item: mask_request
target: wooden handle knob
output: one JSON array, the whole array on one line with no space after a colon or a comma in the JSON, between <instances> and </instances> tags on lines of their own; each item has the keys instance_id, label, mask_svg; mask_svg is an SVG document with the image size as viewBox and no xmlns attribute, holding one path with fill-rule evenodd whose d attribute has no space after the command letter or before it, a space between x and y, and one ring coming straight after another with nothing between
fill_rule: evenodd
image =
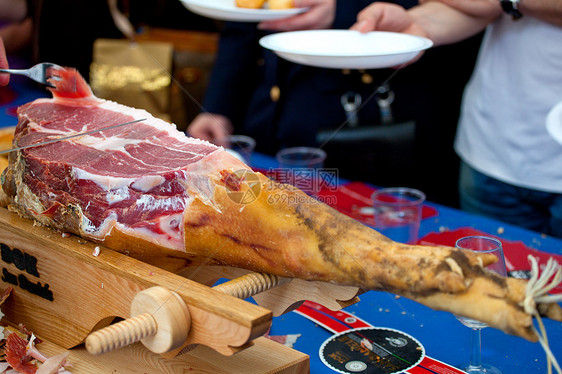
<instances>
[{"instance_id":1,"label":"wooden handle knob","mask_svg":"<svg viewBox=\"0 0 562 374\"><path fill-rule=\"evenodd\" d=\"M140 341L151 351L159 354L168 352L181 346L187 338L191 324L191 319L188 308L181 297L163 287L152 287L138 293L132 301L131 306L131 318L125 320L90 334L86 340L86 348L90 354L97 355Z\"/></svg>"},{"instance_id":2,"label":"wooden handle knob","mask_svg":"<svg viewBox=\"0 0 562 374\"><path fill-rule=\"evenodd\" d=\"M240 277L213 287L214 289L224 293L241 299L245 299L249 297L270 289L284 283L291 281L291 278L282 278L275 275L260 273L249 273Z\"/></svg>"},{"instance_id":3,"label":"wooden handle knob","mask_svg":"<svg viewBox=\"0 0 562 374\"><path fill-rule=\"evenodd\" d=\"M130 345L152 335L156 334L158 326L155 320L149 313L145 313L120 322L103 329L97 331L89 335L86 340L85 345L88 352L93 355L97 355L101 354Z\"/></svg>"},{"instance_id":4,"label":"wooden handle knob","mask_svg":"<svg viewBox=\"0 0 562 374\"><path fill-rule=\"evenodd\" d=\"M191 325L191 318L186 304L180 296L162 287L152 287L138 293L132 301L131 306L131 318L97 331L89 335L86 340L86 350L93 355L102 354L140 341L152 352L160 354L169 352L183 345L187 338ZM250 273L214 287L218 291L243 299L250 297L279 285L291 281L291 279L263 273Z\"/></svg>"}]
</instances>

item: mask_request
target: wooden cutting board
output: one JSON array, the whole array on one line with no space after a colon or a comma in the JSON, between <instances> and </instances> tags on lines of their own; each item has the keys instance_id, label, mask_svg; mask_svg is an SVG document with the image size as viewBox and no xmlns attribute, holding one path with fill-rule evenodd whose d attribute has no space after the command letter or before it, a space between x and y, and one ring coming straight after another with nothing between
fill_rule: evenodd
<instances>
[{"instance_id":1,"label":"wooden cutting board","mask_svg":"<svg viewBox=\"0 0 562 374\"><path fill-rule=\"evenodd\" d=\"M88 353L83 345L71 349L68 361L73 365L68 369L74 374L177 374L192 373L225 374L264 374L268 373L291 374L309 373L309 356L266 338L262 337L254 340L254 345L230 357L224 356L205 346L199 346L189 352L170 359L166 359L149 351L140 343L133 344L125 348L98 356L93 356ZM44 341L37 346L40 351L49 356L64 352L64 349L50 342Z\"/></svg>"}]
</instances>

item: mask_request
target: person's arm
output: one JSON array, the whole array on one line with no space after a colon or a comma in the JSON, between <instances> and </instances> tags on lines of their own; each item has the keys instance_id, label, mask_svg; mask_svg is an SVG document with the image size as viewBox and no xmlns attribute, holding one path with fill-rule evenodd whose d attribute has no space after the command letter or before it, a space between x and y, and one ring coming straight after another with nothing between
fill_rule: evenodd
<instances>
[{"instance_id":1,"label":"person's arm","mask_svg":"<svg viewBox=\"0 0 562 374\"><path fill-rule=\"evenodd\" d=\"M407 10L395 4L376 2L366 8L358 14L357 23L351 29L365 32L377 30L407 33L426 37L432 40L435 46L457 42L474 35L481 31L500 14L497 9L490 7L490 12L477 17L469 15L446 4L438 1L431 1Z\"/></svg>"},{"instance_id":2,"label":"person's arm","mask_svg":"<svg viewBox=\"0 0 562 374\"><path fill-rule=\"evenodd\" d=\"M28 9L28 4L26 0L0 0L0 20L5 21L13 22L14 21L20 21L27 15Z\"/></svg>"},{"instance_id":3,"label":"person's arm","mask_svg":"<svg viewBox=\"0 0 562 374\"><path fill-rule=\"evenodd\" d=\"M533 17L558 26L562 26L562 1L558 0L522 0L519 4L519 9L524 16Z\"/></svg>"},{"instance_id":4,"label":"person's arm","mask_svg":"<svg viewBox=\"0 0 562 374\"><path fill-rule=\"evenodd\" d=\"M520 0L518 7L519 11L526 17L532 17L558 26L562 26L562 2L559 0ZM446 4L469 15L477 17L482 17L490 14L494 12L501 15L501 6L499 0L422 0L419 2L438 1Z\"/></svg>"},{"instance_id":5,"label":"person's arm","mask_svg":"<svg viewBox=\"0 0 562 374\"><path fill-rule=\"evenodd\" d=\"M233 127L231 121L226 117L218 114L208 113L199 113L189 125L186 132L189 136L209 141L216 144L220 139L225 138L233 132Z\"/></svg>"},{"instance_id":6,"label":"person's arm","mask_svg":"<svg viewBox=\"0 0 562 374\"><path fill-rule=\"evenodd\" d=\"M202 105L202 112L187 126L187 133L191 136L212 141L232 133L234 124L242 121L255 84L257 68L256 63L260 49L258 41L262 33L257 30L255 24L251 24L232 22L227 22L221 31L218 50L215 62L207 87Z\"/></svg>"},{"instance_id":7,"label":"person's arm","mask_svg":"<svg viewBox=\"0 0 562 374\"><path fill-rule=\"evenodd\" d=\"M5 49L8 55L15 53L31 45L32 41L33 25L33 20L29 17L20 22L13 22L1 28L0 29L0 36L3 40Z\"/></svg>"},{"instance_id":8,"label":"person's arm","mask_svg":"<svg viewBox=\"0 0 562 374\"><path fill-rule=\"evenodd\" d=\"M6 52L2 38L0 38L0 68L5 69L9 68L8 60L7 59ZM1 73L0 76L0 85L3 86L7 85L9 82L10 75L8 74Z\"/></svg>"}]
</instances>

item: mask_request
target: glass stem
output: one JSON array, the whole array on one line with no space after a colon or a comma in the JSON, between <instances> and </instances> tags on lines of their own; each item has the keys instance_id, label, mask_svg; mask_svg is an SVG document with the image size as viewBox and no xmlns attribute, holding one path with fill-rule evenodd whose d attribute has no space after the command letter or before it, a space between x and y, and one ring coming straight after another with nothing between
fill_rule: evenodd
<instances>
[{"instance_id":1,"label":"glass stem","mask_svg":"<svg viewBox=\"0 0 562 374\"><path fill-rule=\"evenodd\" d=\"M469 366L472 368L480 368L482 364L481 359L481 328L471 328L471 347L470 362Z\"/></svg>"}]
</instances>

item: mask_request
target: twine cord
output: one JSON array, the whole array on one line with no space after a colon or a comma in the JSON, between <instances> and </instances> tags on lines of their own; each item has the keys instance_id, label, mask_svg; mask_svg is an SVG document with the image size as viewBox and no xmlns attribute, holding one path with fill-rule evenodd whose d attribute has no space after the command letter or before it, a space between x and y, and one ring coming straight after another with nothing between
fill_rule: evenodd
<instances>
[{"instance_id":1,"label":"twine cord","mask_svg":"<svg viewBox=\"0 0 562 374\"><path fill-rule=\"evenodd\" d=\"M562 282L562 269L558 263L552 258L549 259L543 271L539 277L539 268L537 260L534 256L529 255L528 259L531 265L531 277L526 287L526 295L523 304L525 312L535 317L539 327L538 331L534 324L531 327L538 337L540 343L547 357L548 374L552 374L552 365L555 368L558 374L562 374L562 370L550 348L546 331L539 312L537 309L537 303L553 303L562 301L562 295L547 295L548 292Z\"/></svg>"}]
</instances>

